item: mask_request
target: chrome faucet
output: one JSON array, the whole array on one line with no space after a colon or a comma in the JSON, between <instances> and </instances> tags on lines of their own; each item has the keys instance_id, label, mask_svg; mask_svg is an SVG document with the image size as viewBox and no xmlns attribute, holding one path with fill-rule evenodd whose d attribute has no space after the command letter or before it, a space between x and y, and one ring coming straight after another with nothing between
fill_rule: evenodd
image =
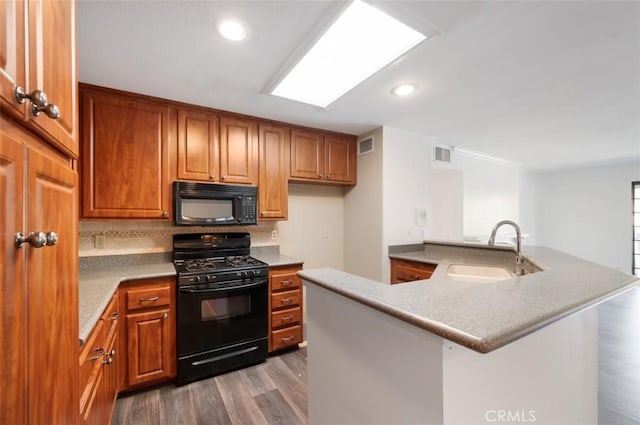
<instances>
[{"instance_id":1,"label":"chrome faucet","mask_svg":"<svg viewBox=\"0 0 640 425\"><path fill-rule=\"evenodd\" d=\"M515 271L518 276L524 275L524 258L522 254L521 237L521 231L519 225L513 221L509 220L502 220L495 225L492 231L488 244L490 246L495 246L495 240L498 229L503 225L507 224L513 226L516 232L516 267Z\"/></svg>"}]
</instances>

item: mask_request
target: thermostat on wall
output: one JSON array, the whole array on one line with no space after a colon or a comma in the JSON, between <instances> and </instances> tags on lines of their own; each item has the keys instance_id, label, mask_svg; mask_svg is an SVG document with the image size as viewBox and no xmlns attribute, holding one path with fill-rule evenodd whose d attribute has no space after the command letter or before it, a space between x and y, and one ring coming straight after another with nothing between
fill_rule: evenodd
<instances>
[{"instance_id":1,"label":"thermostat on wall","mask_svg":"<svg viewBox=\"0 0 640 425\"><path fill-rule=\"evenodd\" d=\"M425 227L427 226L427 209L425 208L415 208L415 224L416 226Z\"/></svg>"}]
</instances>

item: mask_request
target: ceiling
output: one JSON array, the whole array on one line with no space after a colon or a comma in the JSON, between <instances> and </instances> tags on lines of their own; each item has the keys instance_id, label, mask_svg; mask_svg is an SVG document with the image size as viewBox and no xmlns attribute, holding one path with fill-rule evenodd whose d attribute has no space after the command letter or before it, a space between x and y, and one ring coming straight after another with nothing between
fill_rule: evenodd
<instances>
[{"instance_id":1,"label":"ceiling","mask_svg":"<svg viewBox=\"0 0 640 425\"><path fill-rule=\"evenodd\" d=\"M326 110L269 95L264 92L298 48L340 8L340 3L329 1L109 1L81 0L78 5L78 69L80 81L286 122L359 135L383 125L423 134L426 142L457 146L520 162L530 169L569 167L587 163L624 161L640 158L640 2L588 1L469 2L455 1L372 1L419 31L440 32L339 99ZM231 15L250 25L250 39L237 44L222 39L214 29L215 22ZM389 89L403 81L417 82L421 89L411 98L396 98Z\"/></svg>"}]
</instances>

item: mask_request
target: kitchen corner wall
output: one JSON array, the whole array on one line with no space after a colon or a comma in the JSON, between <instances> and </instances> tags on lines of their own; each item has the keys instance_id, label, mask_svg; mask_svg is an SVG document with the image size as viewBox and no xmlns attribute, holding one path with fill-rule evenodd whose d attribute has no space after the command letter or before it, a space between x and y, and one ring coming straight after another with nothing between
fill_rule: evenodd
<instances>
[{"instance_id":1,"label":"kitchen corner wall","mask_svg":"<svg viewBox=\"0 0 640 425\"><path fill-rule=\"evenodd\" d=\"M523 194L522 204L527 220L539 229L540 237L534 242L538 245L547 246L627 273L631 273L632 227L632 215L631 182L640 180L640 160L615 164L594 166L558 171L528 172L526 180L527 190Z\"/></svg>"},{"instance_id":2,"label":"kitchen corner wall","mask_svg":"<svg viewBox=\"0 0 640 425\"><path fill-rule=\"evenodd\" d=\"M275 245L279 241L271 239L272 230L276 230L277 222L261 222L257 226L208 227L176 227L171 223L155 222L112 221L108 222L98 221L81 221L79 227L79 257L95 256L141 254L147 253L172 252L172 238L174 234L184 233L245 231L251 233L252 245ZM105 240L104 248L96 248L96 236L103 236Z\"/></svg>"},{"instance_id":3,"label":"kitchen corner wall","mask_svg":"<svg viewBox=\"0 0 640 425\"><path fill-rule=\"evenodd\" d=\"M389 270L388 245L418 243L429 237L430 227L431 153L431 145L426 136L389 127L381 127L373 133L375 140L374 152L358 157L358 185L345 191L345 271L385 283L390 281ZM421 226L416 223L416 208L427 209L427 226ZM362 135L361 139L369 135Z\"/></svg>"}]
</instances>

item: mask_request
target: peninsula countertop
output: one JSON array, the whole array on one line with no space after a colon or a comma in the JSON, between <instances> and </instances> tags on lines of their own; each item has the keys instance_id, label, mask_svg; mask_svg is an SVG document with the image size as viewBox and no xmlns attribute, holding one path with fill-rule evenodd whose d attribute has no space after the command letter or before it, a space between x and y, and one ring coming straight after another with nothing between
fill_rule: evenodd
<instances>
[{"instance_id":1,"label":"peninsula countertop","mask_svg":"<svg viewBox=\"0 0 640 425\"><path fill-rule=\"evenodd\" d=\"M523 251L530 270L539 271L510 279L487 283L463 282L449 279L445 273L450 264L504 265L516 257L511 247L489 247L477 244L426 241L422 249L417 245L391 247L389 257L438 265L430 279L391 285L364 278L332 269L305 270L297 273L305 280L363 304L461 345L482 353L490 352L571 314L590 307L614 297L640 284L640 279L552 249L543 247L525 247Z\"/></svg>"}]
</instances>

